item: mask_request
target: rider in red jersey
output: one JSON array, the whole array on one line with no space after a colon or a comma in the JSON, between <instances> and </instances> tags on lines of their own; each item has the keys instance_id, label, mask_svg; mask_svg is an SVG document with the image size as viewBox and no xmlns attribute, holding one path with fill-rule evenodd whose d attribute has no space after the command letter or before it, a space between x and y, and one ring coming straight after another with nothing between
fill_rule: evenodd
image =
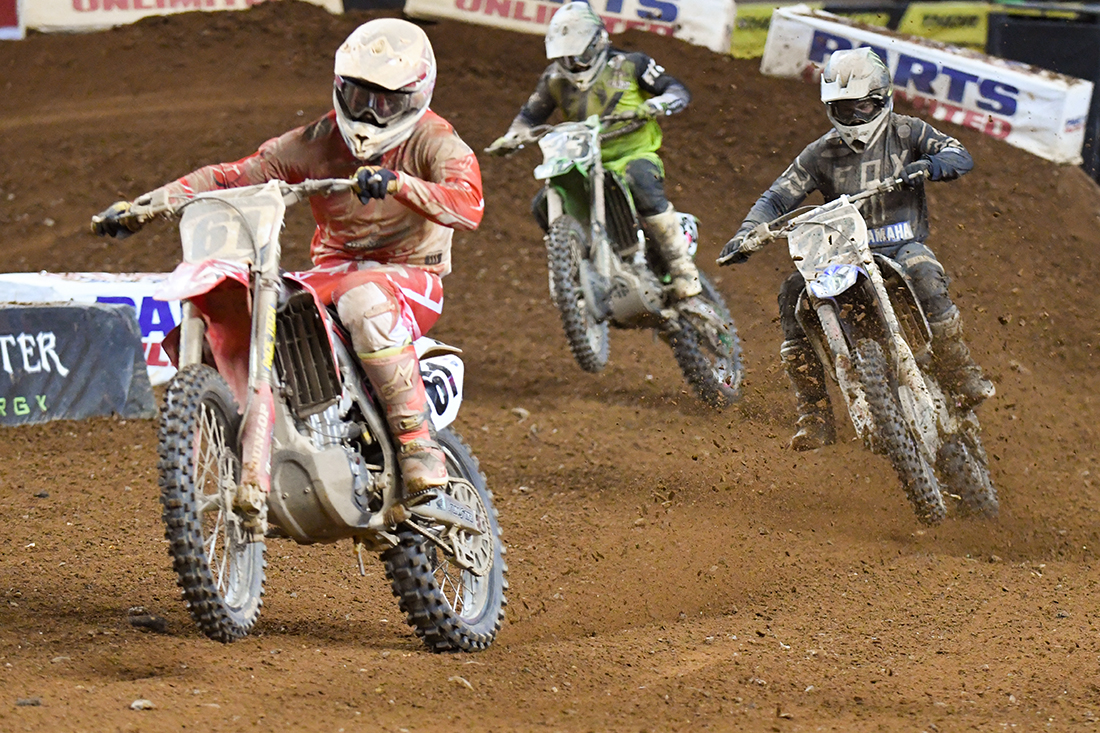
<instances>
[{"instance_id":1,"label":"rider in red jersey","mask_svg":"<svg viewBox=\"0 0 1100 733\"><path fill-rule=\"evenodd\" d=\"M431 434L427 399L412 341L426 333L440 316L443 302L442 277L449 273L453 229L472 230L481 222L484 204L480 171L476 157L447 121L428 109L436 78L436 61L424 30L402 19L371 20L354 31L335 54L334 109L320 119L265 142L256 153L236 162L206 166L162 187L172 199L204 191L251 185L275 179L296 183L306 179L357 177L359 191L311 197L310 204L317 226L310 248L314 266L306 279L325 301L334 303L385 411L397 443L406 504L423 501L448 481L444 455ZM96 233L125 237L132 231L119 220L131 204L119 201L97 217Z\"/></svg>"}]
</instances>

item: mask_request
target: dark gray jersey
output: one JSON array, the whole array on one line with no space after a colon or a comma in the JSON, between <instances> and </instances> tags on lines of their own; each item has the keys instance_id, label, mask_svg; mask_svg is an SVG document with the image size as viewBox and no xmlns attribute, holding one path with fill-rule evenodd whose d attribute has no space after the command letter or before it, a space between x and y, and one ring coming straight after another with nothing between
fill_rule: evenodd
<instances>
[{"instance_id":1,"label":"dark gray jersey","mask_svg":"<svg viewBox=\"0 0 1100 733\"><path fill-rule=\"evenodd\" d=\"M816 190L821 192L827 202L843 194L855 194L885 179L898 176L907 164L922 159L934 159L939 173L937 180L950 180L968 172L973 166L972 157L958 140L941 132L921 119L892 113L887 126L877 141L861 153L857 153L845 144L834 128L806 147L753 206L738 232L743 233L760 223L770 221L800 205L807 195ZM861 209L870 232L872 248L892 248L904 242L925 241L929 233L927 206L923 184L913 188L894 191L867 202Z\"/></svg>"}]
</instances>

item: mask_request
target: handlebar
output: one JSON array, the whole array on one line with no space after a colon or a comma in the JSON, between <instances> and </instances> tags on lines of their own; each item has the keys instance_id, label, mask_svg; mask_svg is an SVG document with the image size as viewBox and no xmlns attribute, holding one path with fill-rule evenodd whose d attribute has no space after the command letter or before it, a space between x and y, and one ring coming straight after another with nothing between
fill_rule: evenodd
<instances>
[{"instance_id":1,"label":"handlebar","mask_svg":"<svg viewBox=\"0 0 1100 733\"><path fill-rule=\"evenodd\" d=\"M771 221L760 223L747 233L738 251L718 259L716 264L723 265L728 263L739 253L754 253L773 240L784 236L815 216L824 208L836 206L838 201L857 204L869 198L896 190L908 183L904 178L898 177L882 181L860 192L851 195L843 194L839 198L819 206L799 208L782 215Z\"/></svg>"},{"instance_id":2,"label":"handlebar","mask_svg":"<svg viewBox=\"0 0 1100 733\"><path fill-rule=\"evenodd\" d=\"M161 189L141 195L132 202L130 209L118 217L119 223L128 228L136 229L158 216L176 216L187 206L197 201L222 197L227 191L239 195L246 194L250 189L258 191L270 185L270 181L265 183L223 190L209 191L181 197L177 200L171 200L165 190ZM358 185L356 177L348 178L308 179L294 184L276 180L285 203L289 205L315 195L326 195L342 191L351 190L358 193ZM104 221L103 217L95 214L91 220L93 228Z\"/></svg>"},{"instance_id":3,"label":"handlebar","mask_svg":"<svg viewBox=\"0 0 1100 733\"><path fill-rule=\"evenodd\" d=\"M514 141L505 142L505 138L499 139L489 146L484 148L484 152L491 155L508 156L539 140L554 129L558 125L544 124L531 127L516 135ZM607 115L598 119L599 129L601 130L608 125L620 122L635 122L644 123L648 118L638 115L634 110L615 114ZM621 131L615 131L609 135L601 134L601 139L606 139L630 132L638 128L628 126Z\"/></svg>"}]
</instances>

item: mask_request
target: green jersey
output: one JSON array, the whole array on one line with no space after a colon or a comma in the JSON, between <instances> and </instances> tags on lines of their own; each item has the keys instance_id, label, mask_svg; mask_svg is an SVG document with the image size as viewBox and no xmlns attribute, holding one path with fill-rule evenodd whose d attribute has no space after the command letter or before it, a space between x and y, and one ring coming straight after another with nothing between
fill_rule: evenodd
<instances>
[{"instance_id":1,"label":"green jersey","mask_svg":"<svg viewBox=\"0 0 1100 733\"><path fill-rule=\"evenodd\" d=\"M648 99L661 95L671 113L682 110L690 100L690 94L683 84L670 75L650 57L640 52L627 52L611 49L605 65L590 83L580 86L556 63L550 64L540 78L535 91L522 108L517 118L530 126L544 124L556 108L561 110L565 120L580 121L594 114L604 116L633 111ZM607 169L621 172L628 163L639 158L650 159L664 172L660 159L656 154L662 143L662 131L656 120L649 120L636 129L619 136L613 136L615 128L634 127L634 122L617 123L608 129L612 134L602 145L602 158Z\"/></svg>"}]
</instances>

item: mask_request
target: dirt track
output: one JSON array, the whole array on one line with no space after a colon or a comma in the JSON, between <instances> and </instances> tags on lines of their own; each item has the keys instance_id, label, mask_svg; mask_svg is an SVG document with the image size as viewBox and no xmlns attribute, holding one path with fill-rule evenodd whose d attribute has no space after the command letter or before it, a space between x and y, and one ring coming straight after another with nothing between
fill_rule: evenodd
<instances>
[{"instance_id":1,"label":"dirt track","mask_svg":"<svg viewBox=\"0 0 1100 733\"><path fill-rule=\"evenodd\" d=\"M1076 169L1060 168L977 134L949 126L977 158L974 172L956 184L932 186L933 247L950 270L976 355L997 382L999 394L980 411L1003 510L999 521L919 528L887 463L851 441L805 456L783 450L795 412L778 360L776 289L789 268L784 247L776 246L735 271L715 269L712 258L761 190L827 124L812 86L761 78L753 65L665 39L629 35L619 43L646 49L695 92L694 106L667 124L665 153L673 201L702 219L701 263L723 290L738 321L749 371L744 402L718 415L687 394L667 348L644 333L613 333L611 364L601 376L586 375L573 364L548 298L540 238L528 212L534 154L482 161L488 207L480 230L457 236L445 314L433 334L465 348L469 388L460 423L495 491L510 552L511 603L506 625L493 649L473 657L424 653L400 616L377 564L359 579L350 547L270 544L266 605L255 636L226 647L199 637L183 607L163 545L156 486L155 425L106 419L9 430L0 435L0 730L650 730L1080 730L1100 717L1098 450L1100 190ZM164 271L176 264L172 228L158 224L121 244L84 234L89 216L118 198L131 198L206 162L242 158L268 137L318 116L329 107L332 51L366 15L330 16L311 6L273 2L244 13L176 16L92 35L32 37L0 47L0 271ZM433 106L478 150L504 130L544 66L539 38L442 23L428 28L442 66ZM309 225L304 207L288 227L289 265L305 267ZM167 618L168 634L139 632L126 621L133 605ZM152 700L155 710L130 711L137 698Z\"/></svg>"}]
</instances>

